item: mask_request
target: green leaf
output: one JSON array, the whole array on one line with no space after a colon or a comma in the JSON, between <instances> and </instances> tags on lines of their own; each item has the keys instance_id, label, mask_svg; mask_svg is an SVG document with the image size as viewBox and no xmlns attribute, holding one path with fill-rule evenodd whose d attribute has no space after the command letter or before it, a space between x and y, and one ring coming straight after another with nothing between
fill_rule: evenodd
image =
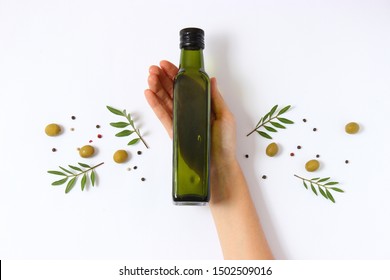
<instances>
[{"instance_id":1,"label":"green leaf","mask_svg":"<svg viewBox=\"0 0 390 280\"><path fill-rule=\"evenodd\" d=\"M75 177L73 178L69 181L65 190L65 193L67 193L71 191L71 190L74 186L76 182L77 178L78 177Z\"/></svg>"},{"instance_id":2,"label":"green leaf","mask_svg":"<svg viewBox=\"0 0 390 280\"><path fill-rule=\"evenodd\" d=\"M75 174L70 171L60 166L59 167L59 168L68 173L73 175Z\"/></svg>"},{"instance_id":3,"label":"green leaf","mask_svg":"<svg viewBox=\"0 0 390 280\"><path fill-rule=\"evenodd\" d=\"M85 187L87 180L87 176L84 172L84 174L81 181L81 190L83 191Z\"/></svg>"},{"instance_id":4,"label":"green leaf","mask_svg":"<svg viewBox=\"0 0 390 280\"><path fill-rule=\"evenodd\" d=\"M326 189L326 193L329 199L334 203L335 203L335 201L331 193Z\"/></svg>"},{"instance_id":5,"label":"green leaf","mask_svg":"<svg viewBox=\"0 0 390 280\"><path fill-rule=\"evenodd\" d=\"M264 115L263 120L263 124L266 120L270 115L269 111L268 113Z\"/></svg>"},{"instance_id":6,"label":"green leaf","mask_svg":"<svg viewBox=\"0 0 390 280\"><path fill-rule=\"evenodd\" d=\"M88 165L83 163L78 163L79 165L85 168L92 168Z\"/></svg>"},{"instance_id":7,"label":"green leaf","mask_svg":"<svg viewBox=\"0 0 390 280\"><path fill-rule=\"evenodd\" d=\"M109 124L112 126L118 128L123 128L128 126L131 124L124 122L113 122Z\"/></svg>"},{"instance_id":8,"label":"green leaf","mask_svg":"<svg viewBox=\"0 0 390 280\"><path fill-rule=\"evenodd\" d=\"M289 105L283 108L279 111L278 115L280 115L286 112L290 109L291 105Z\"/></svg>"},{"instance_id":9,"label":"green leaf","mask_svg":"<svg viewBox=\"0 0 390 280\"><path fill-rule=\"evenodd\" d=\"M126 130L124 130L120 132L115 135L115 136L119 137L123 137L131 135L134 131Z\"/></svg>"},{"instance_id":10,"label":"green leaf","mask_svg":"<svg viewBox=\"0 0 390 280\"><path fill-rule=\"evenodd\" d=\"M277 117L279 118L276 119L285 124L293 124L294 122L288 119L284 118Z\"/></svg>"},{"instance_id":11,"label":"green leaf","mask_svg":"<svg viewBox=\"0 0 390 280\"><path fill-rule=\"evenodd\" d=\"M93 170L105 163L101 161L101 163L94 166L91 166L84 163L77 163L83 168L88 168L88 170L81 171L83 170L77 166L69 165L70 168L74 170L80 171L80 173L76 173L74 174L70 171L67 169L60 167L63 170L72 174L73 175L66 175L65 173L59 172L60 173L65 176L65 177L60 180L56 181L55 180L52 184L53 186L60 185L67 183L67 185L65 189L65 193L67 193L71 191L75 185L79 176L81 180L81 190L83 191L88 185L90 180L92 185L94 186L96 181L96 174ZM50 172L53 174L59 175L57 171L53 172L53 171ZM89 180L88 172L91 171Z\"/></svg>"},{"instance_id":12,"label":"green leaf","mask_svg":"<svg viewBox=\"0 0 390 280\"><path fill-rule=\"evenodd\" d=\"M276 106L273 106L270 112L269 111L270 118L271 118L277 109L278 107L278 105L274 105Z\"/></svg>"},{"instance_id":13,"label":"green leaf","mask_svg":"<svg viewBox=\"0 0 390 280\"><path fill-rule=\"evenodd\" d=\"M94 170L92 170L90 174L90 177L92 186L96 185L95 184L95 180L96 178Z\"/></svg>"},{"instance_id":14,"label":"green leaf","mask_svg":"<svg viewBox=\"0 0 390 280\"><path fill-rule=\"evenodd\" d=\"M136 138L132 140L126 145L133 145L139 142L140 140L140 138Z\"/></svg>"},{"instance_id":15,"label":"green leaf","mask_svg":"<svg viewBox=\"0 0 390 280\"><path fill-rule=\"evenodd\" d=\"M325 184L320 184L327 181L331 178L329 177L323 178L315 177L317 178L307 179L299 176L297 175L293 175L296 177L301 179L305 188L308 189L308 184L306 183L310 183L310 186L313 193L318 196L318 192L326 199L328 199L334 203L335 203L335 200L333 196L330 191L331 190L338 192L344 192L342 189L334 187L329 187L325 186L328 184L332 185L334 184L338 184L338 182L329 182Z\"/></svg>"},{"instance_id":16,"label":"green leaf","mask_svg":"<svg viewBox=\"0 0 390 280\"><path fill-rule=\"evenodd\" d=\"M134 122L131 117L131 115L129 112L128 114L126 110L121 111L112 107L108 106L107 107L108 109L115 114L125 117L128 121L128 123L124 122L116 122L110 123L111 126L119 128L124 128L130 126L134 129L132 130L124 130L114 135L118 137L123 137L128 136L135 132L142 141L146 147L147 148L149 148L145 141L143 139L139 130L135 127Z\"/></svg>"},{"instance_id":17,"label":"green leaf","mask_svg":"<svg viewBox=\"0 0 390 280\"><path fill-rule=\"evenodd\" d=\"M273 132L277 132L277 130L269 126L264 126L264 128L268 131Z\"/></svg>"},{"instance_id":18,"label":"green leaf","mask_svg":"<svg viewBox=\"0 0 390 280\"><path fill-rule=\"evenodd\" d=\"M57 181L53 182L51 185L55 186L64 184L68 179L68 177L66 177L62 179Z\"/></svg>"},{"instance_id":19,"label":"green leaf","mask_svg":"<svg viewBox=\"0 0 390 280\"><path fill-rule=\"evenodd\" d=\"M322 188L320 187L318 187L319 190L322 196L324 196L327 200L328 198L326 194Z\"/></svg>"},{"instance_id":20,"label":"green leaf","mask_svg":"<svg viewBox=\"0 0 390 280\"><path fill-rule=\"evenodd\" d=\"M275 122L270 122L273 126L278 128L285 129L286 129L286 127L279 123Z\"/></svg>"},{"instance_id":21,"label":"green leaf","mask_svg":"<svg viewBox=\"0 0 390 280\"><path fill-rule=\"evenodd\" d=\"M338 182L329 182L325 184L327 186L332 185L336 185L340 183Z\"/></svg>"},{"instance_id":22,"label":"green leaf","mask_svg":"<svg viewBox=\"0 0 390 280\"><path fill-rule=\"evenodd\" d=\"M46 171L51 174L63 176L68 176L64 173L59 171L55 171L49 170L51 171Z\"/></svg>"},{"instance_id":23,"label":"green leaf","mask_svg":"<svg viewBox=\"0 0 390 280\"><path fill-rule=\"evenodd\" d=\"M311 188L314 194L318 196L318 194L313 184L311 182Z\"/></svg>"},{"instance_id":24,"label":"green leaf","mask_svg":"<svg viewBox=\"0 0 390 280\"><path fill-rule=\"evenodd\" d=\"M72 165L68 165L70 168L75 170L78 171L82 172L82 170L78 167Z\"/></svg>"},{"instance_id":25,"label":"green leaf","mask_svg":"<svg viewBox=\"0 0 390 280\"><path fill-rule=\"evenodd\" d=\"M272 139L272 137L266 133L262 131L257 131L259 135L260 135L265 138L270 139Z\"/></svg>"},{"instance_id":26,"label":"green leaf","mask_svg":"<svg viewBox=\"0 0 390 280\"><path fill-rule=\"evenodd\" d=\"M263 119L264 118L260 118L259 122L256 124L256 127L258 127L261 122Z\"/></svg>"},{"instance_id":27,"label":"green leaf","mask_svg":"<svg viewBox=\"0 0 390 280\"><path fill-rule=\"evenodd\" d=\"M123 113L121 111L110 106L106 106L109 111L116 115L123 116Z\"/></svg>"},{"instance_id":28,"label":"green leaf","mask_svg":"<svg viewBox=\"0 0 390 280\"><path fill-rule=\"evenodd\" d=\"M330 177L326 177L328 178L325 178L318 180L318 184L320 182L324 182L330 179Z\"/></svg>"},{"instance_id":29,"label":"green leaf","mask_svg":"<svg viewBox=\"0 0 390 280\"><path fill-rule=\"evenodd\" d=\"M335 187L331 187L333 188L329 188L337 192L345 192L343 190Z\"/></svg>"}]
</instances>

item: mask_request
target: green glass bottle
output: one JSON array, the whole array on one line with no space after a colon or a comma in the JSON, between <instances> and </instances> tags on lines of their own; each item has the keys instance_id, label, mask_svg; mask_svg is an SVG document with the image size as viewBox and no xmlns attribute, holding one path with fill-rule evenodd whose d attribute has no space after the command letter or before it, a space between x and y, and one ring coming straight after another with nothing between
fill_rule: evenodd
<instances>
[{"instance_id":1,"label":"green glass bottle","mask_svg":"<svg viewBox=\"0 0 390 280\"><path fill-rule=\"evenodd\" d=\"M172 190L173 200L176 205L205 205L210 199L209 183L210 143L210 80L204 69L203 51L204 47L204 31L197 28L185 28L180 31L180 42L181 54L179 71L174 81L173 128L173 188Z\"/></svg>"}]
</instances>

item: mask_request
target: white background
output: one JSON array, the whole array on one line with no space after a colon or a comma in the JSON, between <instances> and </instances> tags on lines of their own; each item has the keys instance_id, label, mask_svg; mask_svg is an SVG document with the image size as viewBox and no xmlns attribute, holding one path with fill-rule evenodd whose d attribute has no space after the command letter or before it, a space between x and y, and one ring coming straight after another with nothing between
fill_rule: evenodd
<instances>
[{"instance_id":1,"label":"white background","mask_svg":"<svg viewBox=\"0 0 390 280\"><path fill-rule=\"evenodd\" d=\"M239 1L142 1L42 0L38 1L0 0L0 259L221 259L222 255L209 207L176 207L171 203L171 141L144 99L148 67L166 58L177 64L179 57L179 29L190 26L202 27L206 33L205 63L209 76L217 76L220 88L237 121L238 149L237 155L245 174L266 234L275 257L282 259L384 259L390 257L389 148L387 121L390 102L390 1ZM286 115L296 123L273 135L282 152L275 158L265 157L264 150L269 141L257 135L245 136L274 104L294 106ZM57 177L45 171L80 162L95 164L105 161L98 169L98 186L81 192L79 182L67 196L63 186L55 187L50 185ZM106 104L131 112L151 148L147 150L142 144L126 147L126 139L114 137L117 130L108 123L121 120L106 110ZM336 205L306 190L294 174L309 177L330 177L339 182L344 194L335 193ZM91 140L99 152L91 160L80 159L76 149ZM316 175L306 173L304 163L319 153L322 166ZM129 162L120 166L112 161L113 151L126 148L131 154ZM60 123L65 133L55 138L46 137L44 130L47 123ZM348 121L358 121L362 127L360 134L350 136L342 130ZM98 133L103 135L102 139L95 138Z\"/></svg>"}]
</instances>

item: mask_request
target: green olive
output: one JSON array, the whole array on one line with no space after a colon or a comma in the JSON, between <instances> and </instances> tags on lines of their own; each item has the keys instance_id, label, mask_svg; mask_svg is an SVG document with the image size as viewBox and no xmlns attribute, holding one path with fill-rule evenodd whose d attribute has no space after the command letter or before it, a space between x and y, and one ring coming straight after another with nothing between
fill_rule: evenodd
<instances>
[{"instance_id":1,"label":"green olive","mask_svg":"<svg viewBox=\"0 0 390 280\"><path fill-rule=\"evenodd\" d=\"M59 135L61 131L61 127L57 124L53 123L52 124L48 124L45 128L45 133L49 136L55 136Z\"/></svg>"},{"instance_id":2,"label":"green olive","mask_svg":"<svg viewBox=\"0 0 390 280\"><path fill-rule=\"evenodd\" d=\"M349 122L351 123L346 124L345 129L346 133L351 134L355 134L359 131L360 127L358 123L354 122Z\"/></svg>"},{"instance_id":3,"label":"green olive","mask_svg":"<svg viewBox=\"0 0 390 280\"><path fill-rule=\"evenodd\" d=\"M127 151L123 150L118 150L114 153L113 158L116 163L123 163L127 160L128 156L128 155Z\"/></svg>"},{"instance_id":4,"label":"green olive","mask_svg":"<svg viewBox=\"0 0 390 280\"><path fill-rule=\"evenodd\" d=\"M274 142L272 143L271 143L267 146L266 151L266 155L270 156L268 157L272 157L274 156L278 153L279 149L278 145Z\"/></svg>"},{"instance_id":5,"label":"green olive","mask_svg":"<svg viewBox=\"0 0 390 280\"><path fill-rule=\"evenodd\" d=\"M305 169L310 172L313 172L319 169L320 165L319 161L317 160L309 160L305 165Z\"/></svg>"},{"instance_id":6,"label":"green olive","mask_svg":"<svg viewBox=\"0 0 390 280\"><path fill-rule=\"evenodd\" d=\"M90 145L86 145L82 147L81 147L79 151L80 156L84 158L88 158L93 156L95 151L94 147Z\"/></svg>"}]
</instances>

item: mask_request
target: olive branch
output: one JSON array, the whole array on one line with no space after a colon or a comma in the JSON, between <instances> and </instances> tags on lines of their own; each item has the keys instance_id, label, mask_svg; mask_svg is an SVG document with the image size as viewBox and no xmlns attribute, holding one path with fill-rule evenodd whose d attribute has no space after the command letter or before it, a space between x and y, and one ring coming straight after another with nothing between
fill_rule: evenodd
<instances>
[{"instance_id":1,"label":"olive branch","mask_svg":"<svg viewBox=\"0 0 390 280\"><path fill-rule=\"evenodd\" d=\"M123 111L114 108L110 106L106 106L109 111L116 115L118 115L126 118L127 122L113 122L109 124L112 126L118 128L125 128L129 126L131 126L133 130L126 129L121 131L114 136L121 137L130 136L131 134L136 133L138 137L135 138L130 141L127 145L133 145L137 143L141 140L146 147L147 148L149 148L145 141L144 140L141 135L140 130L135 127L134 122L131 117L130 113L127 113L126 110L121 110Z\"/></svg>"},{"instance_id":2,"label":"olive branch","mask_svg":"<svg viewBox=\"0 0 390 280\"><path fill-rule=\"evenodd\" d=\"M269 132L277 132L277 128L282 129L286 129L286 125L285 127L284 124L293 124L294 122L286 118L280 117L280 116L288 111L291 107L291 105L286 106L283 108L274 116L278 108L278 104L272 107L272 108L269 112L262 117L256 125L255 129L254 129L245 136L248 136L252 134L252 133L256 132L263 137L268 139L272 139L272 137L267 133L259 129L263 128Z\"/></svg>"},{"instance_id":3,"label":"olive branch","mask_svg":"<svg viewBox=\"0 0 390 280\"><path fill-rule=\"evenodd\" d=\"M62 171L51 170L47 171L50 174L61 176L65 177L54 182L50 185L56 186L64 184L68 182L66 187L65 192L66 193L70 192L75 185L78 177L83 174L81 181L81 190L83 191L88 184L89 180L93 186L95 186L96 178L96 174L94 170L95 169L105 163L103 162L92 167L84 163L78 163L80 167L72 165L68 165L69 169L59 166ZM88 172L90 173L88 177ZM73 172L75 171L80 173Z\"/></svg>"},{"instance_id":4,"label":"olive branch","mask_svg":"<svg viewBox=\"0 0 390 280\"><path fill-rule=\"evenodd\" d=\"M340 183L333 181L329 181L331 177L321 178L316 178L308 179L294 174L294 176L302 180L303 184L306 189L309 189L308 185L310 185L310 187L313 193L318 196L318 194L317 189L318 189L319 193L325 198L328 199L334 203L335 203L335 200L333 196L330 191L330 190L343 193L344 192L342 189L335 187L331 187Z\"/></svg>"}]
</instances>

